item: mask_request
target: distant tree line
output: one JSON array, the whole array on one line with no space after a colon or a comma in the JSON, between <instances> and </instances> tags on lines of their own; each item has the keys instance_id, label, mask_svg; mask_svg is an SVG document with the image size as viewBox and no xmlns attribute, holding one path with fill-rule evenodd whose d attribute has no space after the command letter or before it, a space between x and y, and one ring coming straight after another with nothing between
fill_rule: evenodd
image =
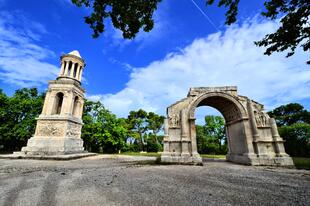
<instances>
[{"instance_id":1,"label":"distant tree line","mask_svg":"<svg viewBox=\"0 0 310 206\"><path fill-rule=\"evenodd\" d=\"M292 156L303 157L310 157L310 112L306 110L303 106L297 103L292 103L280 106L273 110L267 113L272 117L274 117L277 123L280 136L285 140L284 146L287 153Z\"/></svg>"},{"instance_id":2,"label":"distant tree line","mask_svg":"<svg viewBox=\"0 0 310 206\"><path fill-rule=\"evenodd\" d=\"M223 117L219 116L216 116L209 115L205 116L205 123L203 126L199 125L196 125L196 131L197 145L198 153L203 154L226 154L227 152L227 139L225 131L225 121Z\"/></svg>"},{"instance_id":3,"label":"distant tree line","mask_svg":"<svg viewBox=\"0 0 310 206\"><path fill-rule=\"evenodd\" d=\"M162 131L164 119L164 117L152 112L147 112L141 109L137 111L131 111L127 118L119 118L104 107L101 102L96 102L85 100L85 104L82 118L84 123L81 136L84 141L85 148L89 151L96 152L113 153L129 151L137 151L157 152L162 150L162 144L163 136L158 134ZM40 94L36 88L27 89L27 87L16 91L14 95L9 98L0 88L0 151L18 151L27 144L27 140L35 134L36 120L42 110L45 93Z\"/></svg>"},{"instance_id":4,"label":"distant tree line","mask_svg":"<svg viewBox=\"0 0 310 206\"><path fill-rule=\"evenodd\" d=\"M284 144L286 152L290 155L296 157L310 157L310 112L306 110L303 106L297 103L292 103L280 106L269 112L268 111L269 116L275 118L277 123L280 136L285 140ZM206 116L204 126L196 125L197 147L199 153L212 154L227 154L227 138L225 132L225 123L223 118L219 116Z\"/></svg>"},{"instance_id":5,"label":"distant tree line","mask_svg":"<svg viewBox=\"0 0 310 206\"><path fill-rule=\"evenodd\" d=\"M96 102L85 100L83 115L82 139L84 140L84 145L87 150L93 152L110 153L127 152L131 151L136 152L142 151L151 152L155 152L162 151L163 139L162 131L163 127L164 117L152 112L147 112L141 109L137 111L130 111L127 118L119 118L103 106L102 102ZM27 87L16 91L11 97L7 96L0 88L0 151L18 151L27 144L27 140L35 133L36 119L42 110L45 93L39 93L36 88L27 89ZM280 135L285 141L284 145L287 153L293 156L310 157L310 112L305 109L302 105L295 103L283 105L267 113L276 119ZM197 147L200 154L227 154L227 139L225 131L225 121L221 116L205 116L205 125L196 125Z\"/></svg>"}]
</instances>

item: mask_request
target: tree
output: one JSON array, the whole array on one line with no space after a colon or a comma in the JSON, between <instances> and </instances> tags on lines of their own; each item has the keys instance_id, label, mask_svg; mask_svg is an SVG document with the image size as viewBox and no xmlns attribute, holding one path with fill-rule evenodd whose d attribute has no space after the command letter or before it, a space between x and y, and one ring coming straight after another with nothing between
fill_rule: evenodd
<instances>
[{"instance_id":1,"label":"tree","mask_svg":"<svg viewBox=\"0 0 310 206\"><path fill-rule=\"evenodd\" d=\"M254 42L256 45L262 47L267 47L264 55L270 55L275 52L280 52L288 50L287 57L291 56L295 53L295 49L300 45L304 51L310 50L310 26L309 22L310 10L309 0L265 0L264 4L267 11L262 12L262 16L268 19L275 19L281 17L280 26L275 33L267 34L262 40ZM162 0L132 0L128 1L122 0L72 0L73 3L78 6L92 7L92 12L89 16L85 17L85 21L93 31L93 37L96 38L105 30L105 19L111 18L114 27L121 30L124 38L130 39L134 38L141 28L146 32L151 31L154 25L153 14L156 9L158 4ZM218 6L227 8L226 17L226 25L234 24L237 20L239 0L218 0ZM210 5L214 4L215 0L206 0L206 4ZM306 63L310 64L310 60Z\"/></svg>"},{"instance_id":2,"label":"tree","mask_svg":"<svg viewBox=\"0 0 310 206\"><path fill-rule=\"evenodd\" d=\"M284 144L286 152L290 155L292 156L303 157L310 157L310 124L302 123L297 123L287 126L283 126L279 128L279 133L281 137L285 140L285 144Z\"/></svg>"},{"instance_id":3,"label":"tree","mask_svg":"<svg viewBox=\"0 0 310 206\"><path fill-rule=\"evenodd\" d=\"M123 0L93 0L95 1L87 0L72 0L72 3L80 7L84 6L87 7L92 7L93 11L90 16L85 17L85 23L89 24L94 33L93 34L94 38L98 37L101 33L105 31L104 19L111 18L114 27L121 30L123 33L123 37L130 39L134 38L141 28L146 32L149 32L153 28L154 22L152 17L154 12L157 8L157 4L162 0L131 0L127 1Z\"/></svg>"},{"instance_id":4,"label":"tree","mask_svg":"<svg viewBox=\"0 0 310 206\"><path fill-rule=\"evenodd\" d=\"M45 94L39 94L36 88L26 89L28 88L22 88L24 89L17 90L12 97L8 97L0 91L0 102L1 106L0 113L0 140L3 145L3 150L10 151L20 150L22 146L25 146L27 141L35 132L36 120L35 118L41 113Z\"/></svg>"},{"instance_id":5,"label":"tree","mask_svg":"<svg viewBox=\"0 0 310 206\"><path fill-rule=\"evenodd\" d=\"M275 33L267 34L262 40L254 42L258 46L263 46L267 48L264 54L266 55L270 55L274 52L281 52L287 50L291 50L287 53L287 57L292 56L295 52L295 50L300 43L304 51L308 51L310 48L310 28L309 23L310 9L310 5L308 0L266 0L264 3L266 11L264 11L260 14L265 18L273 20L280 17L280 26ZM237 22L238 7L240 0L218 0L218 6L228 8L226 15L226 24L230 25L231 24ZM210 5L214 3L214 0L207 0L207 4ZM310 64L310 60L306 63Z\"/></svg>"},{"instance_id":6,"label":"tree","mask_svg":"<svg viewBox=\"0 0 310 206\"><path fill-rule=\"evenodd\" d=\"M226 154L227 150L226 144L227 144L225 132L225 122L223 118L219 116L212 116L207 115L209 116L205 116L205 124L204 126L196 125L196 129L197 147L199 153L205 153L222 154Z\"/></svg>"},{"instance_id":7,"label":"tree","mask_svg":"<svg viewBox=\"0 0 310 206\"><path fill-rule=\"evenodd\" d=\"M292 156L310 157L310 111L305 110L303 106L297 103L289 103L291 104L282 105L267 113L275 119L279 127L278 128L280 136L285 140L284 144L286 152Z\"/></svg>"},{"instance_id":8,"label":"tree","mask_svg":"<svg viewBox=\"0 0 310 206\"><path fill-rule=\"evenodd\" d=\"M139 141L142 151L144 151L144 146L146 143L144 139L144 135L147 130L148 130L147 119L148 115L147 112L141 109L137 111L130 111L129 115L128 116L127 121L129 128L129 129L131 132L131 136L135 138Z\"/></svg>"},{"instance_id":9,"label":"tree","mask_svg":"<svg viewBox=\"0 0 310 206\"><path fill-rule=\"evenodd\" d=\"M224 141L226 137L225 132L225 121L222 117L218 116L208 115L205 118L205 123L206 121L205 127L206 133L208 137L212 137L217 141L219 148L220 152L221 151L222 141Z\"/></svg>"},{"instance_id":10,"label":"tree","mask_svg":"<svg viewBox=\"0 0 310 206\"><path fill-rule=\"evenodd\" d=\"M159 141L158 143L157 133L163 128L163 125L165 117L163 116L158 115L152 112L149 112L147 116L148 129L152 131L152 134L155 138L155 140L158 145Z\"/></svg>"},{"instance_id":11,"label":"tree","mask_svg":"<svg viewBox=\"0 0 310 206\"><path fill-rule=\"evenodd\" d=\"M297 123L310 123L310 112L306 110L305 110L303 106L297 103L291 103L289 104L280 106L269 112L268 113L270 116L271 117L275 118L276 121L278 126L291 125Z\"/></svg>"},{"instance_id":12,"label":"tree","mask_svg":"<svg viewBox=\"0 0 310 206\"><path fill-rule=\"evenodd\" d=\"M123 149L128 132L126 127L124 119L119 119L102 105L102 103L89 101L86 100L84 108L83 119L84 125L82 129L82 138L84 141L85 146L89 151L113 153L117 152Z\"/></svg>"}]
</instances>

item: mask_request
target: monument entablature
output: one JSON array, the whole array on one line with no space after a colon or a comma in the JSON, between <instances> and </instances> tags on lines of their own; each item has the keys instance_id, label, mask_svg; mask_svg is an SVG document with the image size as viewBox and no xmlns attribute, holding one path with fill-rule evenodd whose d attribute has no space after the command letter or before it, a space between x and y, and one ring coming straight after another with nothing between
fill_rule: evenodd
<instances>
[{"instance_id":1,"label":"monument entablature","mask_svg":"<svg viewBox=\"0 0 310 206\"><path fill-rule=\"evenodd\" d=\"M263 105L244 96L238 95L236 86L225 86L223 87L200 87L190 88L187 97L173 104L167 108L167 117L165 123L164 151L161 157L162 162L194 164L203 162L197 151L195 119L195 111L197 107L204 106L209 106L217 109L224 117L226 124L226 133L228 140L228 146L229 150L227 156L227 160L238 163L254 165L292 165L292 159L285 153L282 139L278 133L276 124L274 119L269 117L265 111Z\"/></svg>"}]
</instances>

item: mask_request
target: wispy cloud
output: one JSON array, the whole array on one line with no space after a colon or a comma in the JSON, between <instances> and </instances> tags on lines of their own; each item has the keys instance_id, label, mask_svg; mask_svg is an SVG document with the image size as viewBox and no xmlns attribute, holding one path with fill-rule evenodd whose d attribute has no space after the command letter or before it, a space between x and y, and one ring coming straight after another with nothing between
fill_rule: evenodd
<instances>
[{"instance_id":1,"label":"wispy cloud","mask_svg":"<svg viewBox=\"0 0 310 206\"><path fill-rule=\"evenodd\" d=\"M48 32L42 24L30 20L21 12L16 11L12 13L4 12L0 12L0 80L7 83L24 87L37 86L44 84L49 80L54 78L58 71L57 67L45 61L50 57L54 57L56 55L52 51L40 45L40 42L42 35L46 35Z\"/></svg>"},{"instance_id":2,"label":"wispy cloud","mask_svg":"<svg viewBox=\"0 0 310 206\"><path fill-rule=\"evenodd\" d=\"M147 67L133 69L129 81L124 89L115 94L93 95L89 95L89 98L100 100L111 110L119 116L126 116L130 110L134 110L140 108L164 114L167 106L186 96L188 89L195 86L212 86L235 85L239 88L239 94L245 95L266 105L267 109L284 103L310 98L310 71L307 65L305 64L307 56L304 52L298 51L294 57L286 58L284 54L276 54L268 57L263 55L264 49L256 47L253 43L254 40L258 40L263 37L266 33L273 31L277 26L277 22L261 21L255 18L241 24L228 28L224 33L219 32L209 35L205 38L197 39L179 52L169 54L163 59L150 63Z\"/></svg>"}]
</instances>

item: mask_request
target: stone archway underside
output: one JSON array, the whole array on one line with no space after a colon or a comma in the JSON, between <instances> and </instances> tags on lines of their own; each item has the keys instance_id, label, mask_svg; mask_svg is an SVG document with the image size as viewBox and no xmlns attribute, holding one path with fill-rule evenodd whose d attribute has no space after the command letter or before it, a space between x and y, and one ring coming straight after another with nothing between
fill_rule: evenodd
<instances>
[{"instance_id":1,"label":"stone archway underside","mask_svg":"<svg viewBox=\"0 0 310 206\"><path fill-rule=\"evenodd\" d=\"M167 116L165 124L164 150L161 156L161 162L184 164L199 164L203 162L197 151L195 124L195 109L200 106L210 106L219 110L225 118L229 150L227 156L227 160L233 162L250 165L293 165L292 160L285 152L282 138L279 136L276 124L274 119L269 117L265 111L263 105L256 102L246 97L237 94L237 87L231 86L224 87L206 87L190 88L187 97L175 103L167 108Z\"/></svg>"}]
</instances>

